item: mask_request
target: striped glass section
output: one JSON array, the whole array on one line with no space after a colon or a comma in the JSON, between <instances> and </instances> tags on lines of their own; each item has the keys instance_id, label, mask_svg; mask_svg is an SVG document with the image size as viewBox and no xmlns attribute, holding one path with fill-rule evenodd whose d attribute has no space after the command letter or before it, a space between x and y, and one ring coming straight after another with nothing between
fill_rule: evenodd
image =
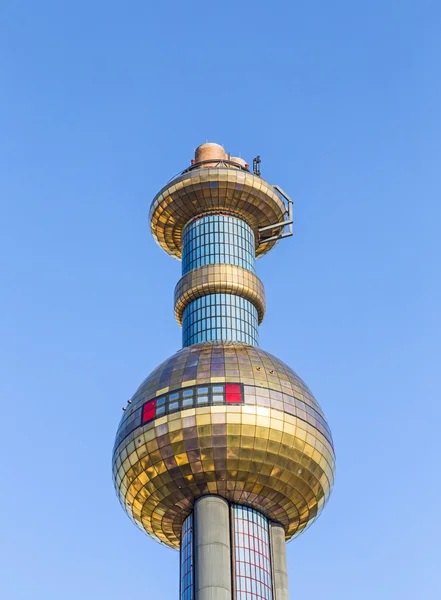
<instances>
[{"instance_id":1,"label":"striped glass section","mask_svg":"<svg viewBox=\"0 0 441 600\"><path fill-rule=\"evenodd\" d=\"M258 316L256 308L246 299L230 294L210 294L192 301L185 309L183 315L182 335L183 335L183 347L206 341L216 340L233 341L239 341L254 345L258 345Z\"/></svg>"},{"instance_id":2,"label":"striped glass section","mask_svg":"<svg viewBox=\"0 0 441 600\"><path fill-rule=\"evenodd\" d=\"M194 600L194 587L193 564L194 560L193 555L193 514L190 514L185 520L182 527L181 547L180 558L180 571L181 575L180 580L180 600Z\"/></svg>"},{"instance_id":3,"label":"striped glass section","mask_svg":"<svg viewBox=\"0 0 441 600\"><path fill-rule=\"evenodd\" d=\"M242 267L255 273L255 244L254 233L245 221L229 215L208 215L192 221L185 229L183 235L182 270L183 274L197 267L210 264L231 264Z\"/></svg>"},{"instance_id":4,"label":"striped glass section","mask_svg":"<svg viewBox=\"0 0 441 600\"><path fill-rule=\"evenodd\" d=\"M269 530L269 524L267 519L257 511L247 507L237 505L233 505L234 552L236 595L236 600L273 600Z\"/></svg>"}]
</instances>

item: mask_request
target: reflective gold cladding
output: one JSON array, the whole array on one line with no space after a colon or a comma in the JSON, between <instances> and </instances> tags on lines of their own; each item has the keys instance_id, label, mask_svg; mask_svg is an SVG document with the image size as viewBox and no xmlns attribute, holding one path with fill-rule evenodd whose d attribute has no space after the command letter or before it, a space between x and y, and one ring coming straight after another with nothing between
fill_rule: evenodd
<instances>
[{"instance_id":1,"label":"reflective gold cladding","mask_svg":"<svg viewBox=\"0 0 441 600\"><path fill-rule=\"evenodd\" d=\"M250 173L236 169L224 168L206 168L192 170L174 179L163 188L154 199L150 211L151 230L156 241L167 253L180 259L182 252L182 232L185 226L191 219L200 214L219 210L228 212L244 219L254 231L256 242L256 257L266 253L275 245L276 241L259 244L259 228L277 223L284 219L286 208L272 186L262 179Z\"/></svg>"},{"instance_id":2,"label":"reflective gold cladding","mask_svg":"<svg viewBox=\"0 0 441 600\"><path fill-rule=\"evenodd\" d=\"M217 494L233 502L253 507L284 526L288 540L300 533L317 518L329 496L333 485L335 462L332 439L320 407L305 384L287 365L259 348L239 343L208 342L182 349L158 367L141 385L124 414L119 427L119 434L128 427L133 430L115 446L113 463L114 483L122 505L137 525L149 535L171 547L179 548L182 521L191 511L195 499L206 494ZM244 384L245 404L192 408L157 418L144 426L137 426L141 406L148 400L170 391L196 385L221 382L240 382Z\"/></svg>"},{"instance_id":3,"label":"reflective gold cladding","mask_svg":"<svg viewBox=\"0 0 441 600\"><path fill-rule=\"evenodd\" d=\"M260 324L264 318L265 310L265 297L263 284L255 274L248 270L234 265L221 264L204 265L186 273L178 282L175 289L175 315L178 322L182 326L183 313L186 306L192 301L204 295L215 293L228 293L236 295L248 300L256 307Z\"/></svg>"}]
</instances>

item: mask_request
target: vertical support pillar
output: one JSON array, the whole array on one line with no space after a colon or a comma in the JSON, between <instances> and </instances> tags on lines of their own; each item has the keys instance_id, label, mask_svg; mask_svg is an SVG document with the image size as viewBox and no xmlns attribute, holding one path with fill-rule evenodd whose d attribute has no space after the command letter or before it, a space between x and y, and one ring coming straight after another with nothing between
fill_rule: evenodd
<instances>
[{"instance_id":1,"label":"vertical support pillar","mask_svg":"<svg viewBox=\"0 0 441 600\"><path fill-rule=\"evenodd\" d=\"M272 558L273 584L274 600L289 600L288 585L288 579L286 557L286 552L285 531L282 525L272 522L270 526L271 552Z\"/></svg>"},{"instance_id":2,"label":"vertical support pillar","mask_svg":"<svg viewBox=\"0 0 441 600\"><path fill-rule=\"evenodd\" d=\"M196 500L194 512L195 540L194 538L195 559L195 600L232 600L231 555L229 505L223 498L215 496L205 496Z\"/></svg>"}]
</instances>

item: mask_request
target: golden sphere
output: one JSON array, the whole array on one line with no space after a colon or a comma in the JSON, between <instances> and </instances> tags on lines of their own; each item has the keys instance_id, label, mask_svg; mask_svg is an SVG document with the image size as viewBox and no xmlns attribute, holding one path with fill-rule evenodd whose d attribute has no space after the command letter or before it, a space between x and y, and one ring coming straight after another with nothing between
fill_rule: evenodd
<instances>
[{"instance_id":1,"label":"golden sphere","mask_svg":"<svg viewBox=\"0 0 441 600\"><path fill-rule=\"evenodd\" d=\"M202 343L184 348L161 364L140 386L124 413L118 429L113 456L113 471L115 487L123 507L138 527L154 538L171 547L179 548L182 522L191 511L195 500L205 494L219 495L232 502L252 507L284 526L287 540L299 534L318 517L332 490L335 468L335 458L331 434L323 413L310 391L294 371L277 358L257 347L237 342L214 342Z\"/></svg>"}]
</instances>

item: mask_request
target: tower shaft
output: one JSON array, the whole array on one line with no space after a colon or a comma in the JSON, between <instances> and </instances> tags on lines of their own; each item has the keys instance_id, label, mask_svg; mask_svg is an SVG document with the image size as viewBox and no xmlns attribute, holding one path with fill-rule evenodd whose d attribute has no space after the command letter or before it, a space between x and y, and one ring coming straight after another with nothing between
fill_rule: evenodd
<instances>
[{"instance_id":1,"label":"tower shaft","mask_svg":"<svg viewBox=\"0 0 441 600\"><path fill-rule=\"evenodd\" d=\"M183 347L214 340L239 341L254 345L258 344L258 314L257 309L247 296L247 283L258 279L255 275L255 241L252 229L244 220L227 214L214 214L206 213L191 221L183 231L182 268L183 281L187 287L188 303L183 311L182 324Z\"/></svg>"},{"instance_id":2,"label":"tower shaft","mask_svg":"<svg viewBox=\"0 0 441 600\"><path fill-rule=\"evenodd\" d=\"M114 484L123 508L139 528L158 541L180 551L180 600L288 600L285 541L299 535L319 516L332 490L335 466L332 436L321 408L306 385L288 365L258 346L258 329L266 310L264 286L256 274L256 259L270 251L279 240L292 234L292 201L279 187L262 180L257 158L253 174L244 160L230 157L220 145L206 143L198 148L190 166L169 182L156 194L150 209L150 224L155 241L169 254L182 261L182 275L174 290L175 318L182 327L182 348L154 369L127 403L116 436L113 457Z\"/></svg>"},{"instance_id":3,"label":"tower shaft","mask_svg":"<svg viewBox=\"0 0 441 600\"><path fill-rule=\"evenodd\" d=\"M221 497L209 495L198 500L192 513L188 516L183 525L181 548L181 600L288 600L285 539L284 529L278 524L270 521L257 510L235 504L230 504Z\"/></svg>"}]
</instances>

